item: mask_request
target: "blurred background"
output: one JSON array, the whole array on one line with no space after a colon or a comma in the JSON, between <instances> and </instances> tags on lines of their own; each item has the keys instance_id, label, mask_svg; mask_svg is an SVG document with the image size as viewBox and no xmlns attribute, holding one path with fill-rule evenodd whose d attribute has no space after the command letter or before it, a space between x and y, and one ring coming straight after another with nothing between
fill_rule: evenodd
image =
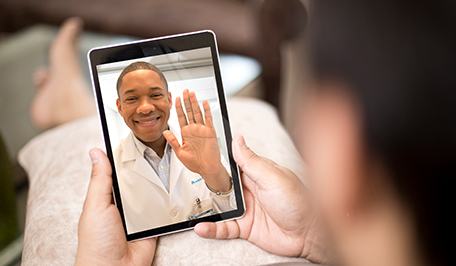
<instances>
[{"instance_id":1,"label":"blurred background","mask_svg":"<svg viewBox=\"0 0 456 266\"><path fill-rule=\"evenodd\" d=\"M299 105L300 97L308 76L304 43L309 6L309 0L134 0L130 1L112 0L44 0L40 1L18 0L0 0L0 179L0 265L20 265L28 188L27 175L17 163L17 153L29 140L40 133L30 122L29 108L35 92L31 76L37 68L47 64L48 49L62 22L72 16L81 17L85 22L85 31L81 39L80 58L89 85L90 80L86 56L89 49L99 46L119 43L135 39L150 38L199 30L209 29L215 32L221 56L222 77L228 97L253 97L263 99L275 107L286 129L291 133L296 129L293 121L295 106Z\"/></svg>"}]
</instances>

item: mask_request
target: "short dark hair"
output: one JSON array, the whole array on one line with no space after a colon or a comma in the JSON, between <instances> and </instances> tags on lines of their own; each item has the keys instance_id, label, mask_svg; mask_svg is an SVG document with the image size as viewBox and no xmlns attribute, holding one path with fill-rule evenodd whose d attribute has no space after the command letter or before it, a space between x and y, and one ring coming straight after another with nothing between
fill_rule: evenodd
<instances>
[{"instance_id":1,"label":"short dark hair","mask_svg":"<svg viewBox=\"0 0 456 266\"><path fill-rule=\"evenodd\" d=\"M310 52L312 68L317 79L340 79L349 84L350 89L362 106L364 134L371 151L379 156L387 165L392 183L405 205L411 210L415 224L417 238L428 265L449 265L454 263L452 246L454 226L452 216L454 188L453 181L456 176L456 40L455 36L456 22L456 6L453 0L385 0L379 1L351 0L341 1L319 0L314 2L310 33Z\"/></svg>"},{"instance_id":2,"label":"short dark hair","mask_svg":"<svg viewBox=\"0 0 456 266\"><path fill-rule=\"evenodd\" d=\"M166 86L166 90L168 90L168 84L166 78L160 69L154 65L150 63L143 61L139 61L132 63L123 69L117 80L117 84L116 84L118 96L119 96L119 88L121 87L123 78L125 75L131 72L142 69L154 71L155 72L159 75L160 79L164 82Z\"/></svg>"}]
</instances>

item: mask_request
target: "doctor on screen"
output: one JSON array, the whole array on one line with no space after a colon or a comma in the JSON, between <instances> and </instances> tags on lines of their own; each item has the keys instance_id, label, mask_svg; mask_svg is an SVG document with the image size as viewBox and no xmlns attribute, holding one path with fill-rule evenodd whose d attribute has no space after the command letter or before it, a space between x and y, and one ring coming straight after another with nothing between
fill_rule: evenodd
<instances>
[{"instance_id":1,"label":"doctor on screen","mask_svg":"<svg viewBox=\"0 0 456 266\"><path fill-rule=\"evenodd\" d=\"M180 127L180 133L168 125L172 103L172 96L168 89L166 78L158 68L148 62L135 62L126 67L121 73L117 81L117 105L118 111L131 131L125 139L121 140L114 152L114 158L128 234L132 233L236 209L232 179L222 162L208 101L203 101L204 115L201 110L194 92L184 91L183 96L185 113L179 96L176 100L176 110Z\"/></svg>"}]
</instances>

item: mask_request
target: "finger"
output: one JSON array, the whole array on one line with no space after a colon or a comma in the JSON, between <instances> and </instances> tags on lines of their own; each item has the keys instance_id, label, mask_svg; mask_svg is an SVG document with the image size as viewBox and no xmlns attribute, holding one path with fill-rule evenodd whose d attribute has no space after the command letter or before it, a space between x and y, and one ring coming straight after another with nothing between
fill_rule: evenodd
<instances>
[{"instance_id":1,"label":"finger","mask_svg":"<svg viewBox=\"0 0 456 266\"><path fill-rule=\"evenodd\" d=\"M194 229L195 233L199 236L203 238L216 239L229 239L238 238L240 234L240 230L239 226L237 222L233 220L234 221L230 221L219 223L213 223L205 222L197 224Z\"/></svg>"},{"instance_id":2,"label":"finger","mask_svg":"<svg viewBox=\"0 0 456 266\"><path fill-rule=\"evenodd\" d=\"M212 116L210 108L210 106L207 100L204 100L203 103L204 112L205 118L205 122L206 126L214 128L213 123Z\"/></svg>"},{"instance_id":3,"label":"finger","mask_svg":"<svg viewBox=\"0 0 456 266\"><path fill-rule=\"evenodd\" d=\"M255 191L255 182L250 179L246 174L242 172L240 175L242 184L243 190Z\"/></svg>"},{"instance_id":4,"label":"finger","mask_svg":"<svg viewBox=\"0 0 456 266\"><path fill-rule=\"evenodd\" d=\"M271 177L276 176L277 169L268 161L257 155L251 150L247 146L243 137L238 135L233 140L232 145L233 151L233 155L235 160L246 176L252 180L260 188L262 188L261 182L257 182L263 178L265 181L264 177Z\"/></svg>"},{"instance_id":5,"label":"finger","mask_svg":"<svg viewBox=\"0 0 456 266\"><path fill-rule=\"evenodd\" d=\"M163 133L164 136L171 147L176 154L177 156L178 154L178 152L181 146L180 146L179 142L176 137L171 131L167 130L166 129Z\"/></svg>"},{"instance_id":6,"label":"finger","mask_svg":"<svg viewBox=\"0 0 456 266\"><path fill-rule=\"evenodd\" d=\"M198 103L197 98L195 92L193 92L193 91L189 93L191 105L192 105L192 109L195 121L198 124L204 124L203 115L202 117L202 112Z\"/></svg>"},{"instance_id":7,"label":"finger","mask_svg":"<svg viewBox=\"0 0 456 266\"><path fill-rule=\"evenodd\" d=\"M261 158L261 160L264 160L267 164L272 165L276 165L278 164L271 160L271 159L260 156L257 156Z\"/></svg>"},{"instance_id":8,"label":"finger","mask_svg":"<svg viewBox=\"0 0 456 266\"><path fill-rule=\"evenodd\" d=\"M112 172L111 165L107 157L104 152L98 149L92 149L89 153L92 160L92 172L86 199L83 207L90 207L94 205L103 206L107 206L112 204Z\"/></svg>"},{"instance_id":9,"label":"finger","mask_svg":"<svg viewBox=\"0 0 456 266\"><path fill-rule=\"evenodd\" d=\"M195 119L194 121L192 106L189 97L189 90L187 89L186 88L183 92L183 96L185 108L187 113L188 121L189 124L195 123Z\"/></svg>"},{"instance_id":10,"label":"finger","mask_svg":"<svg viewBox=\"0 0 456 266\"><path fill-rule=\"evenodd\" d=\"M188 125L187 118L184 112L182 105L181 99L180 97L176 97L176 112L177 114L180 127L181 128L182 128L187 125Z\"/></svg>"}]
</instances>

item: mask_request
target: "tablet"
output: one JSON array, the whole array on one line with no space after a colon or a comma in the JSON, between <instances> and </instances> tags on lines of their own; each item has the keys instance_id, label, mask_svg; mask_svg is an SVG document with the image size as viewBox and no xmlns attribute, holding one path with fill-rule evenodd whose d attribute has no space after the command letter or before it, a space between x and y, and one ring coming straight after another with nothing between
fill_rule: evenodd
<instances>
[{"instance_id":1,"label":"tablet","mask_svg":"<svg viewBox=\"0 0 456 266\"><path fill-rule=\"evenodd\" d=\"M231 143L232 137L220 70L219 57L214 33L209 30L138 41L92 49L88 54L92 80L107 153L112 166L113 192L115 203L120 213L128 241L166 234L193 228L197 223L205 221L218 222L241 217L244 213L245 208L238 168L232 156Z\"/></svg>"}]
</instances>

